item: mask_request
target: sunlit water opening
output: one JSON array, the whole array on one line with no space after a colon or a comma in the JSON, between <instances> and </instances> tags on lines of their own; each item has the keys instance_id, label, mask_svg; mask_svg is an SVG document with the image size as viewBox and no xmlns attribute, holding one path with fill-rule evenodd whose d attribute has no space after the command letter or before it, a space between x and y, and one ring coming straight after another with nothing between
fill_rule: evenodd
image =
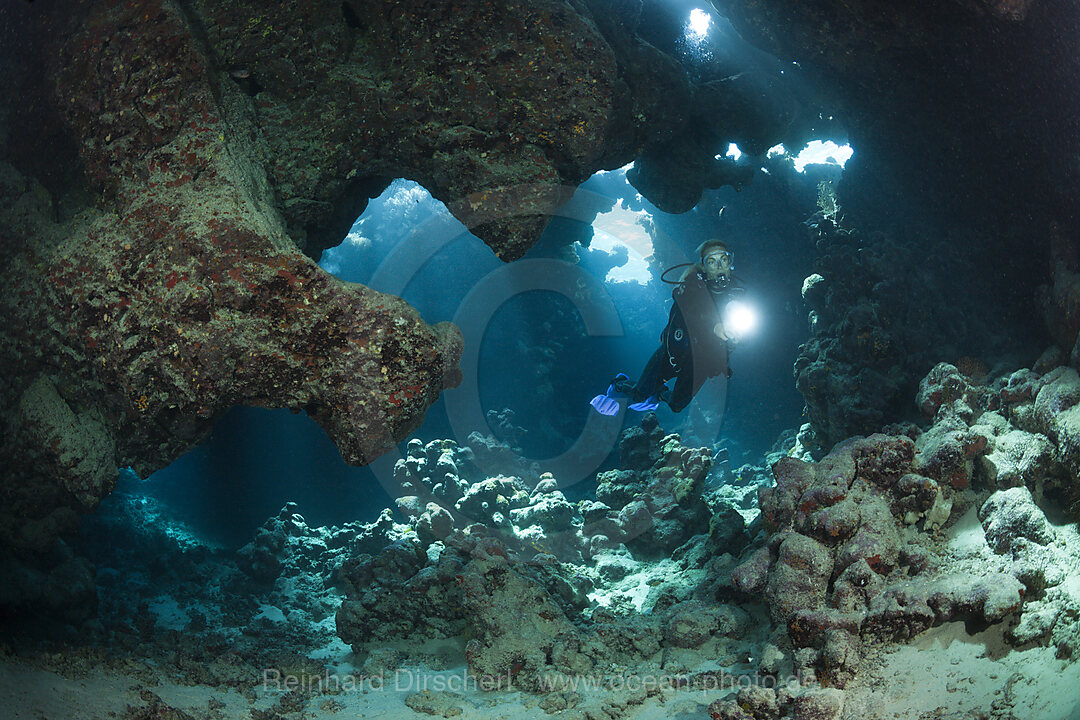
<instances>
[{"instance_id":1,"label":"sunlit water opening","mask_svg":"<svg viewBox=\"0 0 1080 720\"><path fill-rule=\"evenodd\" d=\"M690 14L686 29L686 35L688 39L703 39L708 32L712 21L711 15L700 8L695 8Z\"/></svg>"},{"instance_id":2,"label":"sunlit water opening","mask_svg":"<svg viewBox=\"0 0 1080 720\"><path fill-rule=\"evenodd\" d=\"M683 37L678 43L685 58L696 63L705 63L711 60L712 54L709 48L709 37L712 32L712 15L699 8L691 11L684 27Z\"/></svg>"},{"instance_id":3,"label":"sunlit water opening","mask_svg":"<svg viewBox=\"0 0 1080 720\"><path fill-rule=\"evenodd\" d=\"M791 156L786 147L781 143L767 150L766 157L770 159L787 155L791 157L794 169L799 173L804 173L807 165L814 164L834 165L843 169L847 161L854 155L854 149L848 144L840 145L830 140L812 140L796 155Z\"/></svg>"},{"instance_id":4,"label":"sunlit water opening","mask_svg":"<svg viewBox=\"0 0 1080 720\"><path fill-rule=\"evenodd\" d=\"M803 173L807 164L831 164L838 165L843 168L854 152L850 145L846 144L841 146L832 141L813 140L794 159L795 170Z\"/></svg>"},{"instance_id":5,"label":"sunlit water opening","mask_svg":"<svg viewBox=\"0 0 1080 720\"><path fill-rule=\"evenodd\" d=\"M806 166L812 164L836 165L843 170L848 160L854 155L854 150L849 144L839 145L832 141L812 140L796 155L790 156L794 170L799 173L805 173ZM727 150L723 155L717 154L714 159L731 158L737 162L745 155L736 143L730 143ZM789 155L787 148L782 144L778 144L769 149L766 154L766 159L772 159Z\"/></svg>"},{"instance_id":6,"label":"sunlit water opening","mask_svg":"<svg viewBox=\"0 0 1080 720\"><path fill-rule=\"evenodd\" d=\"M617 206L610 211L598 215L592 226L594 234L591 246L606 252L613 252L620 247L626 247L628 257L624 264L614 267L607 273L605 280L609 282L619 282L632 281L647 285L651 278L648 262L653 250L652 239L641 223L648 214L642 211L633 211Z\"/></svg>"}]
</instances>

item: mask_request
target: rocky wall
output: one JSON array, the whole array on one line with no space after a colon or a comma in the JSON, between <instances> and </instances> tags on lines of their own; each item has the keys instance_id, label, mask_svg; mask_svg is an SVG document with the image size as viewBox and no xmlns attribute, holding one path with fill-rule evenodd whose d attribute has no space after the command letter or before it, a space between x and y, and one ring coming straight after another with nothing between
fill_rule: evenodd
<instances>
[{"instance_id":1,"label":"rocky wall","mask_svg":"<svg viewBox=\"0 0 1080 720\"><path fill-rule=\"evenodd\" d=\"M890 433L846 439L815 464L787 456L772 466L776 485L758 490L767 541L732 572L735 586L741 593L764 597L774 621L784 629L793 651L794 668L828 686L842 688L858 675L869 648L891 641L909 639L938 624L957 619L975 622L975 627L1004 622L1007 641L1016 646L1038 640L1074 645L1076 629L1069 618L1069 593L1058 588L1071 561L1042 509L1055 506L1075 514L1076 464L1070 425L1078 380L1072 368L1059 368L1043 376L1026 369L983 382L974 382L943 362L922 380L916 402L930 424L924 431L915 425L895 426ZM948 527L955 525L973 507L987 547L968 555L943 541ZM715 703L714 718L740 718L735 700Z\"/></svg>"}]
</instances>

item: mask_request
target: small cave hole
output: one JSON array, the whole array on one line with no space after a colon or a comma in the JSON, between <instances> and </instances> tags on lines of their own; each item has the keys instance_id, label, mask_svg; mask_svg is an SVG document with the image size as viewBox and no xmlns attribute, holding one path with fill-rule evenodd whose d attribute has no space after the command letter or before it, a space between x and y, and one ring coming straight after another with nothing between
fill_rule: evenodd
<instances>
[{"instance_id":1,"label":"small cave hole","mask_svg":"<svg viewBox=\"0 0 1080 720\"><path fill-rule=\"evenodd\" d=\"M364 28L364 24L354 10L347 2L343 2L341 8L344 20L347 26L352 29L361 30Z\"/></svg>"}]
</instances>

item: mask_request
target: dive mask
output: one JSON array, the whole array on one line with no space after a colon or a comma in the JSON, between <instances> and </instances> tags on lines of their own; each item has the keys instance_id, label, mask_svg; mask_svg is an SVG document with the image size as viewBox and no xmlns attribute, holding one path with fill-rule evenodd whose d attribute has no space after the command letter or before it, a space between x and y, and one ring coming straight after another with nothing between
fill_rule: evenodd
<instances>
[{"instance_id":1,"label":"dive mask","mask_svg":"<svg viewBox=\"0 0 1080 720\"><path fill-rule=\"evenodd\" d=\"M703 263L707 262L710 258L716 257L722 266L723 262L726 258L728 270L734 270L733 252L729 250L715 250L705 255L703 259Z\"/></svg>"}]
</instances>

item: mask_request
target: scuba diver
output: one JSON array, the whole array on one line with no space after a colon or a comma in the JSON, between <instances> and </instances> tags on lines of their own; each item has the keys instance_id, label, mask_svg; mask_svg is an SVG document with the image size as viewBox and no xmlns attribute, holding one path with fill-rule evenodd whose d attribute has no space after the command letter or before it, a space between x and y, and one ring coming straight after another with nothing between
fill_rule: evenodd
<instances>
[{"instance_id":1,"label":"scuba diver","mask_svg":"<svg viewBox=\"0 0 1080 720\"><path fill-rule=\"evenodd\" d=\"M681 265L670 268L661 275L662 280L676 285L672 293L674 301L667 324L660 336L660 345L648 362L636 383L632 383L626 374L619 373L609 386L607 393L595 397L589 404L602 415L616 415L621 408L618 396L628 396L632 402L628 408L642 412L654 410L662 402L667 402L672 411L680 412L688 405L707 379L723 374L731 377L727 354L751 320L746 307L731 301L744 290L733 277L733 255L724 242L710 238L698 248L699 262L690 264L679 281L666 280L664 276ZM666 383L675 377L674 387L670 389Z\"/></svg>"}]
</instances>

